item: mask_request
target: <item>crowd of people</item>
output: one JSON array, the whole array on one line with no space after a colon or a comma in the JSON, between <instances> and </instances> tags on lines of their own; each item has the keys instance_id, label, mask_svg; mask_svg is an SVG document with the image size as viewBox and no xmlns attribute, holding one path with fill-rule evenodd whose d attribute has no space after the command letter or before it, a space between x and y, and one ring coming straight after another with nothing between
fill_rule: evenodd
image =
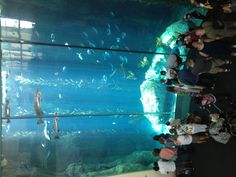
<instances>
[{"instance_id":1,"label":"crowd of people","mask_svg":"<svg viewBox=\"0 0 236 177\"><path fill-rule=\"evenodd\" d=\"M198 8L203 8L207 10L207 14L202 14L197 10L187 13L182 20L188 21L195 19L203 20L200 26L191 25L188 31L182 34L178 34L178 38L175 46L172 52L169 56L166 64L167 70L159 73L164 77L159 81L166 85L166 91L176 94L187 94L191 96L193 101L207 112L207 119L192 113L185 118L181 119L173 119L167 122L169 133L165 134L156 135L152 138L161 144L161 148L155 148L152 152L153 156L157 156L159 160L153 164L153 169L163 174L174 173L178 176L190 176L194 170L191 158L187 155L193 150L191 144L194 143L204 143L211 139L223 144L228 143L231 137L236 135L236 117L235 104L233 98L225 93L217 94L213 92L215 88L216 78L214 74L230 72L231 59L236 56L236 2L233 0L191 0L191 3ZM182 58L179 51L180 47L188 48L189 52L185 62ZM228 105L233 109L223 110L217 105L221 102ZM215 110L209 109L213 107Z\"/></svg>"}]
</instances>

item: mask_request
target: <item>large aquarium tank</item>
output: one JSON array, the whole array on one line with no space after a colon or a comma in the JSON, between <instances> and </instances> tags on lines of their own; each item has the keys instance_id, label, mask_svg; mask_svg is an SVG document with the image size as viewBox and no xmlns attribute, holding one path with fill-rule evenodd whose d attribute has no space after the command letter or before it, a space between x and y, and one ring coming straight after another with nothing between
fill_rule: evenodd
<instances>
[{"instance_id":1,"label":"large aquarium tank","mask_svg":"<svg viewBox=\"0 0 236 177\"><path fill-rule=\"evenodd\" d=\"M152 164L156 159L152 157L151 150L158 145L152 140L153 135L166 132L165 121L175 117L176 107L176 95L167 93L164 86L159 81L162 77L159 72L166 69L165 62L171 50L175 45L177 34L185 31L190 27L182 19L184 14L189 10L188 1L116 0L0 0L1 16L1 99L1 177L90 177L109 176L132 172L152 169ZM181 54L185 55L185 49L180 49Z\"/></svg>"}]
</instances>

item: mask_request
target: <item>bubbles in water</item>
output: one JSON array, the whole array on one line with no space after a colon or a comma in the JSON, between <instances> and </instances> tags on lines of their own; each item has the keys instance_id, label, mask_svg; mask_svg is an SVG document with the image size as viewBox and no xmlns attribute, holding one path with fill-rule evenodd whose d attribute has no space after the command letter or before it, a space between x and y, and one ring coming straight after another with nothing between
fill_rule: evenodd
<instances>
[{"instance_id":1,"label":"bubbles in water","mask_svg":"<svg viewBox=\"0 0 236 177\"><path fill-rule=\"evenodd\" d=\"M68 46L69 44L67 42L63 45Z\"/></svg>"},{"instance_id":2,"label":"bubbles in water","mask_svg":"<svg viewBox=\"0 0 236 177\"><path fill-rule=\"evenodd\" d=\"M112 122L112 125L116 125L116 122Z\"/></svg>"}]
</instances>

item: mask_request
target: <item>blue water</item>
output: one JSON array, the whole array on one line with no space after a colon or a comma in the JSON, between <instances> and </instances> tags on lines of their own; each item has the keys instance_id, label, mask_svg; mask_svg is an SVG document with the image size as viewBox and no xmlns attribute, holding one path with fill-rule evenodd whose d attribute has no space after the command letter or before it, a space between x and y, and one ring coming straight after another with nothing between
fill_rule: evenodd
<instances>
[{"instance_id":1,"label":"blue water","mask_svg":"<svg viewBox=\"0 0 236 177\"><path fill-rule=\"evenodd\" d=\"M79 49L67 47L63 47L2 43L3 55L2 63L3 103L9 98L12 118L9 125L3 119L3 153L10 163L15 162L13 166L7 166L3 173L7 176L12 176L16 170L18 174L40 174L44 176L81 176L85 175L92 176L104 176L126 172L150 169L150 165L154 160L150 152L156 144L151 137L158 132L152 126L159 123L150 121L147 116L138 114L144 112L144 106L140 100L142 95L140 87L145 80L146 74L153 61L154 55L140 54L125 52L99 51L91 49ZM43 2L35 1L28 2L12 0L8 0L3 3L1 17L27 21L33 23L32 28L25 29L14 27L7 27L2 24L2 39L18 41L22 40L55 44L75 45L104 48L146 51L156 52L156 38L165 32L166 27L182 17L186 9L180 6L177 8L172 6L160 5L145 5L136 1L71 1L62 0L57 2L47 1ZM155 94L161 98L160 113L169 112L173 116L175 97L165 92L160 84ZM37 125L34 110L34 93L38 88L41 94L44 125ZM54 141L53 119L48 117L52 117L55 112L65 116L59 118L60 139ZM124 168L128 162L137 166ZM149 62L141 65L145 56ZM101 114L111 114L114 116L98 116ZM91 114L94 116L80 116L85 114ZM15 158L19 152L19 158Z\"/></svg>"}]
</instances>

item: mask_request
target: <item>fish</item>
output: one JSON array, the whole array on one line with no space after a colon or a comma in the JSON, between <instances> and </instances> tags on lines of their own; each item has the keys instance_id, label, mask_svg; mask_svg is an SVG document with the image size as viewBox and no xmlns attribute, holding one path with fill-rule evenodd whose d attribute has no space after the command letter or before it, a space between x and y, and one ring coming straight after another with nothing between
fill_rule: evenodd
<instances>
[{"instance_id":1,"label":"fish","mask_svg":"<svg viewBox=\"0 0 236 177\"><path fill-rule=\"evenodd\" d=\"M65 71L66 70L66 66L63 66L62 71Z\"/></svg>"},{"instance_id":2,"label":"fish","mask_svg":"<svg viewBox=\"0 0 236 177\"><path fill-rule=\"evenodd\" d=\"M111 34L111 29L109 27L107 30L107 35L110 36Z\"/></svg>"},{"instance_id":3,"label":"fish","mask_svg":"<svg viewBox=\"0 0 236 177\"><path fill-rule=\"evenodd\" d=\"M86 46L82 43L80 43L78 44L82 47L84 47Z\"/></svg>"},{"instance_id":4,"label":"fish","mask_svg":"<svg viewBox=\"0 0 236 177\"><path fill-rule=\"evenodd\" d=\"M132 80L137 80L137 77L135 75L132 71L128 71L128 74L126 78Z\"/></svg>"},{"instance_id":5,"label":"fish","mask_svg":"<svg viewBox=\"0 0 236 177\"><path fill-rule=\"evenodd\" d=\"M110 14L113 18L115 16L114 12L111 11Z\"/></svg>"},{"instance_id":6,"label":"fish","mask_svg":"<svg viewBox=\"0 0 236 177\"><path fill-rule=\"evenodd\" d=\"M126 72L125 74L124 64L122 64L124 63L120 64L120 71L123 78L126 78Z\"/></svg>"},{"instance_id":7,"label":"fish","mask_svg":"<svg viewBox=\"0 0 236 177\"><path fill-rule=\"evenodd\" d=\"M103 41L105 40L101 40L101 46L103 47L105 42Z\"/></svg>"},{"instance_id":8,"label":"fish","mask_svg":"<svg viewBox=\"0 0 236 177\"><path fill-rule=\"evenodd\" d=\"M124 39L126 37L126 33L124 32L121 33L121 38Z\"/></svg>"},{"instance_id":9,"label":"fish","mask_svg":"<svg viewBox=\"0 0 236 177\"><path fill-rule=\"evenodd\" d=\"M54 43L55 41L55 35L52 33L51 32L50 39L51 37L51 42Z\"/></svg>"},{"instance_id":10,"label":"fish","mask_svg":"<svg viewBox=\"0 0 236 177\"><path fill-rule=\"evenodd\" d=\"M109 53L106 51L104 51L106 52L102 55L104 60L106 60L111 57Z\"/></svg>"},{"instance_id":11,"label":"fish","mask_svg":"<svg viewBox=\"0 0 236 177\"><path fill-rule=\"evenodd\" d=\"M128 121L129 124L136 124L141 123L143 123L141 122L145 120L142 118L134 118Z\"/></svg>"},{"instance_id":12,"label":"fish","mask_svg":"<svg viewBox=\"0 0 236 177\"><path fill-rule=\"evenodd\" d=\"M94 27L92 27L92 30L97 34L98 34L98 30Z\"/></svg>"},{"instance_id":13,"label":"fish","mask_svg":"<svg viewBox=\"0 0 236 177\"><path fill-rule=\"evenodd\" d=\"M118 42L119 44L121 40L118 36L116 39L117 44Z\"/></svg>"},{"instance_id":14,"label":"fish","mask_svg":"<svg viewBox=\"0 0 236 177\"><path fill-rule=\"evenodd\" d=\"M8 123L12 122L10 120L10 108L9 101L10 100L6 99L5 104L5 116L7 120L6 124L7 123Z\"/></svg>"},{"instance_id":15,"label":"fish","mask_svg":"<svg viewBox=\"0 0 236 177\"><path fill-rule=\"evenodd\" d=\"M128 51L131 49L125 44L124 43L124 48Z\"/></svg>"},{"instance_id":16,"label":"fish","mask_svg":"<svg viewBox=\"0 0 236 177\"><path fill-rule=\"evenodd\" d=\"M37 38L41 37L40 36L38 31L36 30L35 29L34 33Z\"/></svg>"},{"instance_id":17,"label":"fish","mask_svg":"<svg viewBox=\"0 0 236 177\"><path fill-rule=\"evenodd\" d=\"M80 88L83 82L83 80L80 80L79 84L78 85L79 89Z\"/></svg>"},{"instance_id":18,"label":"fish","mask_svg":"<svg viewBox=\"0 0 236 177\"><path fill-rule=\"evenodd\" d=\"M87 38L88 38L88 34L85 32L81 33Z\"/></svg>"},{"instance_id":19,"label":"fish","mask_svg":"<svg viewBox=\"0 0 236 177\"><path fill-rule=\"evenodd\" d=\"M138 66L139 68L143 68L148 65L149 65L149 62L146 56L139 62Z\"/></svg>"},{"instance_id":20,"label":"fish","mask_svg":"<svg viewBox=\"0 0 236 177\"><path fill-rule=\"evenodd\" d=\"M114 25L115 29L119 32L120 32L120 29L118 25Z\"/></svg>"},{"instance_id":21,"label":"fish","mask_svg":"<svg viewBox=\"0 0 236 177\"><path fill-rule=\"evenodd\" d=\"M104 83L106 84L107 82L107 76L105 75L104 74L102 78L103 82Z\"/></svg>"},{"instance_id":22,"label":"fish","mask_svg":"<svg viewBox=\"0 0 236 177\"><path fill-rule=\"evenodd\" d=\"M119 57L122 62L123 63L127 63L128 62L128 58L124 56L125 57L121 56Z\"/></svg>"},{"instance_id":23,"label":"fish","mask_svg":"<svg viewBox=\"0 0 236 177\"><path fill-rule=\"evenodd\" d=\"M78 53L76 53L79 59L81 60L85 59L82 57L82 53L76 52Z\"/></svg>"},{"instance_id":24,"label":"fish","mask_svg":"<svg viewBox=\"0 0 236 177\"><path fill-rule=\"evenodd\" d=\"M113 45L109 48L112 49L119 49L119 45Z\"/></svg>"},{"instance_id":25,"label":"fish","mask_svg":"<svg viewBox=\"0 0 236 177\"><path fill-rule=\"evenodd\" d=\"M36 114L38 118L37 124L39 124L37 125L43 124L42 116L43 112L41 109L41 92L37 89L34 95L34 109Z\"/></svg>"},{"instance_id":26,"label":"fish","mask_svg":"<svg viewBox=\"0 0 236 177\"><path fill-rule=\"evenodd\" d=\"M49 130L48 132L47 125L48 125L47 121L45 121L44 132L43 130L45 138L50 141Z\"/></svg>"},{"instance_id":27,"label":"fish","mask_svg":"<svg viewBox=\"0 0 236 177\"><path fill-rule=\"evenodd\" d=\"M116 74L117 70L116 68L110 75L109 74L110 78L111 78Z\"/></svg>"},{"instance_id":28,"label":"fish","mask_svg":"<svg viewBox=\"0 0 236 177\"><path fill-rule=\"evenodd\" d=\"M54 139L59 139L59 122L58 124L59 121L58 114L57 111L54 115L54 132L55 136L54 134Z\"/></svg>"},{"instance_id":29,"label":"fish","mask_svg":"<svg viewBox=\"0 0 236 177\"><path fill-rule=\"evenodd\" d=\"M94 48L97 46L92 42L88 40L87 41L89 45L90 46Z\"/></svg>"},{"instance_id":30,"label":"fish","mask_svg":"<svg viewBox=\"0 0 236 177\"><path fill-rule=\"evenodd\" d=\"M89 55L93 54L92 53L90 49L87 49L87 54Z\"/></svg>"}]
</instances>

